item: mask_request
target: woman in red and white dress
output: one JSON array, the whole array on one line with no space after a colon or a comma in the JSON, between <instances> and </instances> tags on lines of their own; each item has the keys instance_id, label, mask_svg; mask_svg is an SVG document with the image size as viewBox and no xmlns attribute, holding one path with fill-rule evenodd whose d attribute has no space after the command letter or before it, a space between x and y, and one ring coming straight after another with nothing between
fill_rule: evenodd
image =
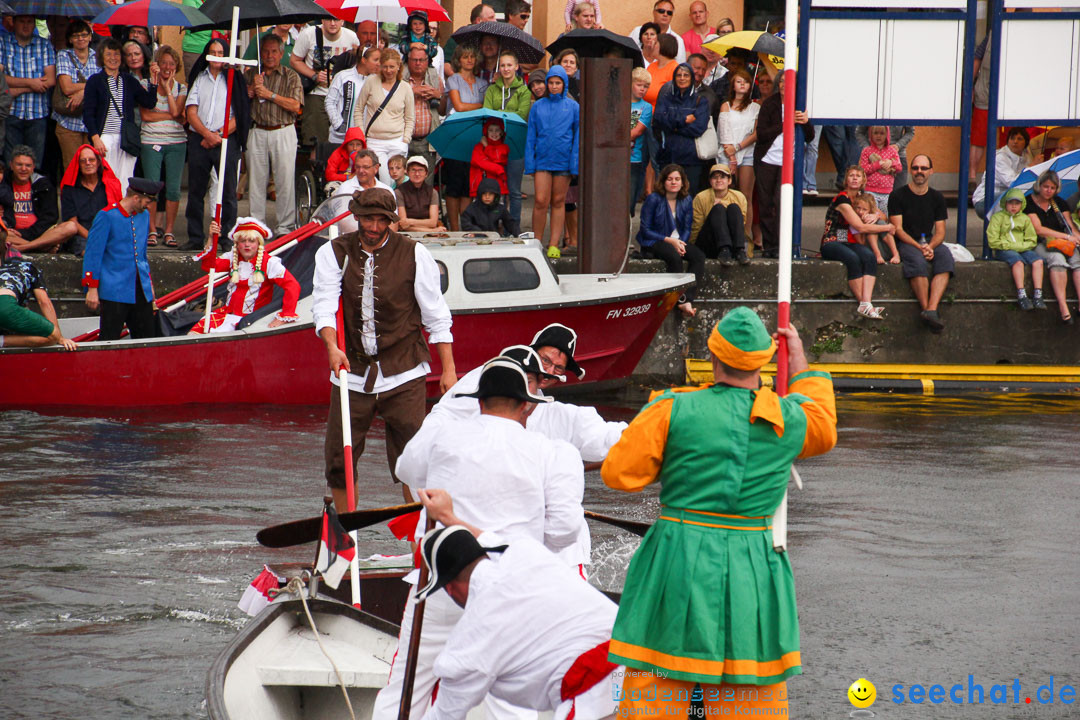
<instances>
[{"instance_id":1,"label":"woman in red and white dress","mask_svg":"<svg viewBox=\"0 0 1080 720\"><path fill-rule=\"evenodd\" d=\"M281 309L268 326L274 328L297 320L296 307L300 292L299 284L279 259L265 252L265 242L271 235L270 229L256 218L240 217L229 235L234 244L233 250L216 258L212 257L208 251L196 257L204 271L230 272L226 304L212 312L210 318L210 333L233 332L242 318L272 301L274 285L282 288L284 295ZM205 323L200 319L189 334L201 334L205 332ZM211 222L211 234L217 232L216 224Z\"/></svg>"}]
</instances>

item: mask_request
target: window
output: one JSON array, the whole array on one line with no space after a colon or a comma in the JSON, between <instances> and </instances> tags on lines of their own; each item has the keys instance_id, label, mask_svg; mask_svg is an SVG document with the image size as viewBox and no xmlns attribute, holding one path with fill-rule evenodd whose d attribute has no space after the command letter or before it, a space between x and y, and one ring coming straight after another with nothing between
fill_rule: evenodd
<instances>
[{"instance_id":1,"label":"window","mask_svg":"<svg viewBox=\"0 0 1080 720\"><path fill-rule=\"evenodd\" d=\"M470 260L463 265L464 283L467 290L474 293L529 290L537 288L540 283L540 277L531 262L524 258L494 258Z\"/></svg>"},{"instance_id":2,"label":"window","mask_svg":"<svg viewBox=\"0 0 1080 720\"><path fill-rule=\"evenodd\" d=\"M446 293L449 284L448 271L444 263L441 261L436 260L437 265L439 270L441 291L444 295Z\"/></svg>"}]
</instances>

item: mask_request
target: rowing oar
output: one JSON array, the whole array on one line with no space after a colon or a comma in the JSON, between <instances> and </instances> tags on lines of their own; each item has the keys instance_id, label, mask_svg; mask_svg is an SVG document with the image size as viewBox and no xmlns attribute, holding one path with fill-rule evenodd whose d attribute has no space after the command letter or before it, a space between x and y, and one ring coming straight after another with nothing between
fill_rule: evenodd
<instances>
[{"instance_id":1,"label":"rowing oar","mask_svg":"<svg viewBox=\"0 0 1080 720\"><path fill-rule=\"evenodd\" d=\"M584 514L586 518L598 521L622 529L640 536L644 536L653 523L612 517L586 510Z\"/></svg>"},{"instance_id":2,"label":"rowing oar","mask_svg":"<svg viewBox=\"0 0 1080 720\"><path fill-rule=\"evenodd\" d=\"M264 528L257 533L256 538L261 545L273 548L289 547L318 541L321 537L323 516L313 517ZM346 532L368 527L423 508L420 502L344 513L337 516Z\"/></svg>"},{"instance_id":3,"label":"rowing oar","mask_svg":"<svg viewBox=\"0 0 1080 720\"><path fill-rule=\"evenodd\" d=\"M422 600L415 603L409 644L398 714L398 720L409 720L414 686L418 662L418 653L422 630L424 611L426 600ZM421 559L419 580L416 588L421 589L427 586L429 570L426 563ZM425 534L434 528L434 520L427 515Z\"/></svg>"}]
</instances>

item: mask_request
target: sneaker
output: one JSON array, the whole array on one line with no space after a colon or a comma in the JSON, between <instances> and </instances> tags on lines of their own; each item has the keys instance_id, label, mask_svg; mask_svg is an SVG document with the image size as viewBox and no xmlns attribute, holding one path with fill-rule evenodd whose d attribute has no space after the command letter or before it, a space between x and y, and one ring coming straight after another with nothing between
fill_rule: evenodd
<instances>
[{"instance_id":1,"label":"sneaker","mask_svg":"<svg viewBox=\"0 0 1080 720\"><path fill-rule=\"evenodd\" d=\"M735 263L730 248L726 247L722 247L718 253L718 259L723 266L728 267L733 266Z\"/></svg>"},{"instance_id":2,"label":"sneaker","mask_svg":"<svg viewBox=\"0 0 1080 720\"><path fill-rule=\"evenodd\" d=\"M818 190L814 189L804 189L802 195L815 197L819 195Z\"/></svg>"},{"instance_id":3,"label":"sneaker","mask_svg":"<svg viewBox=\"0 0 1080 720\"><path fill-rule=\"evenodd\" d=\"M747 254L745 248L739 248L736 252L735 258L740 265L747 265L750 263L750 259Z\"/></svg>"},{"instance_id":4,"label":"sneaker","mask_svg":"<svg viewBox=\"0 0 1080 720\"><path fill-rule=\"evenodd\" d=\"M1047 306L1043 299L1041 295L1033 297L1033 308L1036 309L1043 310L1047 308Z\"/></svg>"},{"instance_id":5,"label":"sneaker","mask_svg":"<svg viewBox=\"0 0 1080 720\"><path fill-rule=\"evenodd\" d=\"M919 314L922 320L930 329L933 333L938 334L945 328L944 324L941 320L937 311L924 310Z\"/></svg>"},{"instance_id":6,"label":"sneaker","mask_svg":"<svg viewBox=\"0 0 1080 720\"><path fill-rule=\"evenodd\" d=\"M547 250L547 257L550 259L556 259L561 257L561 252L558 246L552 245Z\"/></svg>"},{"instance_id":7,"label":"sneaker","mask_svg":"<svg viewBox=\"0 0 1080 720\"><path fill-rule=\"evenodd\" d=\"M1026 296L1022 296L1024 297L1019 297L1017 301L1019 306L1022 311L1029 311L1034 309L1034 305L1032 300Z\"/></svg>"}]
</instances>

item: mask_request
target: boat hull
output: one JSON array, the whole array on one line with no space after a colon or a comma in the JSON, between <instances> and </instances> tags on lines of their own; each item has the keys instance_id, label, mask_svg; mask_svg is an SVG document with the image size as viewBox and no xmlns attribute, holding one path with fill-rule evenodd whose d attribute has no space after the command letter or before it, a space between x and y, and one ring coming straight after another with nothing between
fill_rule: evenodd
<instances>
[{"instance_id":1,"label":"boat hull","mask_svg":"<svg viewBox=\"0 0 1080 720\"><path fill-rule=\"evenodd\" d=\"M310 323L212 336L187 336L138 341L83 343L75 353L55 348L0 349L0 366L6 381L0 384L0 407L37 409L54 406L110 408L207 404L326 404L330 398L330 382L325 349ZM576 358L586 372L583 382L568 377L568 387L623 380L631 374L677 298L678 288L605 300L526 307L477 309L454 313L454 360L460 374L483 363L507 345L529 341L538 330L554 321L576 328L580 338ZM441 369L434 352L428 382L428 396L436 397Z\"/></svg>"}]
</instances>

